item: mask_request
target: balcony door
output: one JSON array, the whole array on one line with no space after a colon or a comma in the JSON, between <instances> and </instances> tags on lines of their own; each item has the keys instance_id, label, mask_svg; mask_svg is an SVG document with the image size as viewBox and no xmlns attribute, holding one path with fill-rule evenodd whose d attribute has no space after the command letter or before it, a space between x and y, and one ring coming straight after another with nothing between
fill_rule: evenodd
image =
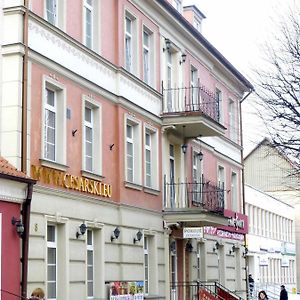
<instances>
[{"instance_id":1,"label":"balcony door","mask_svg":"<svg viewBox=\"0 0 300 300\"><path fill-rule=\"evenodd\" d=\"M198 71L192 65L191 70L191 83L190 81L191 86L190 97L191 97L190 102L192 112L193 111L198 111L199 109L199 103L198 90L199 88L197 83Z\"/></svg>"},{"instance_id":2,"label":"balcony door","mask_svg":"<svg viewBox=\"0 0 300 300\"><path fill-rule=\"evenodd\" d=\"M175 164L174 149L174 145L171 145L170 143L169 150L169 172L170 179L169 177L170 187L170 207L173 208L175 207Z\"/></svg>"},{"instance_id":3,"label":"balcony door","mask_svg":"<svg viewBox=\"0 0 300 300\"><path fill-rule=\"evenodd\" d=\"M193 180L192 185L192 192L193 198L192 196L193 202L193 204L201 204L202 202L202 190L203 188L202 183L203 185L202 174L201 161L199 158L199 157L198 153L194 152L193 155L193 161L192 180Z\"/></svg>"},{"instance_id":4,"label":"balcony door","mask_svg":"<svg viewBox=\"0 0 300 300\"><path fill-rule=\"evenodd\" d=\"M167 51L167 108L168 112L172 112L173 111L172 98L172 89L171 91L172 85L172 53L169 51Z\"/></svg>"}]
</instances>

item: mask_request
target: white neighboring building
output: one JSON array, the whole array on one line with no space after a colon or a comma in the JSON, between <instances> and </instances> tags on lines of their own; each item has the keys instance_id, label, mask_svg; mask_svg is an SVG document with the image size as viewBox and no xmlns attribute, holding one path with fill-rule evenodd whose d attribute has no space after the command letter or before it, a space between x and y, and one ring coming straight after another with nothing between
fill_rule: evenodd
<instances>
[{"instance_id":1,"label":"white neighboring building","mask_svg":"<svg viewBox=\"0 0 300 300\"><path fill-rule=\"evenodd\" d=\"M248 215L249 225L249 233L247 236L247 242L248 252L247 256L248 264L248 273L252 275L256 285L278 285L285 284L291 288L296 286L295 226L295 209L291 206L271 196L248 185L245 185L245 191L246 215Z\"/></svg>"}]
</instances>

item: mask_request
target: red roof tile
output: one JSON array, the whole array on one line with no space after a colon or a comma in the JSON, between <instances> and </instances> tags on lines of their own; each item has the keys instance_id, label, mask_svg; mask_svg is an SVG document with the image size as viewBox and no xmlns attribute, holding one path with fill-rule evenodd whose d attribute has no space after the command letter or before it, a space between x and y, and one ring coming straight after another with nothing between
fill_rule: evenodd
<instances>
[{"instance_id":1,"label":"red roof tile","mask_svg":"<svg viewBox=\"0 0 300 300\"><path fill-rule=\"evenodd\" d=\"M0 173L17 177L25 178L29 178L22 172L18 170L7 161L7 160L0 156Z\"/></svg>"}]
</instances>

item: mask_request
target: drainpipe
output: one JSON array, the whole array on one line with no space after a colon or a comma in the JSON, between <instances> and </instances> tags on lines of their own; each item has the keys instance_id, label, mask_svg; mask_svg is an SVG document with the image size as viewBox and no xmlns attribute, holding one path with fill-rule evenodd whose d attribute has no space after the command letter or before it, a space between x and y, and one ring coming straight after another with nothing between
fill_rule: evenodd
<instances>
[{"instance_id":1,"label":"drainpipe","mask_svg":"<svg viewBox=\"0 0 300 300\"><path fill-rule=\"evenodd\" d=\"M33 190L33 185L35 182L33 183L29 183L28 185L27 192L27 196L25 202L23 203L22 210L22 218L24 226L24 233L22 239L22 255L21 262L22 260L21 279L21 295L24 299L27 298L27 289L28 267L28 251L29 243L30 213L31 202Z\"/></svg>"},{"instance_id":2,"label":"drainpipe","mask_svg":"<svg viewBox=\"0 0 300 300\"><path fill-rule=\"evenodd\" d=\"M246 212L245 209L245 190L244 186L245 182L244 175L244 168L243 149L243 137L242 115L242 110L241 105L244 100L253 92L253 89L250 89L248 93L240 100L239 110L240 116L240 132L241 148L241 152L242 172L242 194L243 212L244 216ZM249 282L248 281L248 264L247 257L245 257L245 264L246 292L246 296L247 294L248 295ZM246 239L246 235L244 235L244 246L246 250L247 243ZM247 300L248 298L248 296L247 296Z\"/></svg>"},{"instance_id":3,"label":"drainpipe","mask_svg":"<svg viewBox=\"0 0 300 300\"><path fill-rule=\"evenodd\" d=\"M25 8L23 24L23 41L24 51L23 62L22 85L22 125L21 148L21 170L27 175L27 103L28 101L27 96L28 70L28 17L29 19L28 2L30 0L24 0L24 8Z\"/></svg>"},{"instance_id":4,"label":"drainpipe","mask_svg":"<svg viewBox=\"0 0 300 300\"><path fill-rule=\"evenodd\" d=\"M23 62L22 85L22 125L21 148L21 171L27 175L27 123L28 119L27 112L27 105L28 101L27 97L28 93L28 25L29 13L28 6L29 0L24 0L24 7L25 9L23 23L23 41L24 51ZM37 181L32 181L28 183L27 192L27 196L25 201L22 207L22 218L24 226L24 234L22 238L22 255L21 260L22 264L21 273L21 296L27 299L27 289L28 267L28 257L29 235L30 210L32 195L33 185Z\"/></svg>"}]
</instances>

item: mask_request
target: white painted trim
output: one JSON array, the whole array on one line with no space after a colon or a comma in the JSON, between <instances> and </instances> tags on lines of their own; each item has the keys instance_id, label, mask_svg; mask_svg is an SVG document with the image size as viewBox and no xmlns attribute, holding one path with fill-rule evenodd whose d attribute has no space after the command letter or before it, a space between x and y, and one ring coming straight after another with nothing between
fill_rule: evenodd
<instances>
[{"instance_id":1,"label":"white painted trim","mask_svg":"<svg viewBox=\"0 0 300 300\"><path fill-rule=\"evenodd\" d=\"M2 279L2 213L0 213L0 289L1 291L2 285L1 287ZM2 293L0 292L0 300L1 300L1 297Z\"/></svg>"},{"instance_id":2,"label":"white painted trim","mask_svg":"<svg viewBox=\"0 0 300 300\"><path fill-rule=\"evenodd\" d=\"M29 20L29 48L57 63L55 66L60 65L81 77L93 83L107 91L116 95L127 99L139 107L157 116L160 116L161 110L161 98L160 94L149 88L141 81L132 76L121 68L116 68L103 60L95 54L87 50L87 48L53 30L49 29L46 24L39 23L35 20Z\"/></svg>"}]
</instances>

